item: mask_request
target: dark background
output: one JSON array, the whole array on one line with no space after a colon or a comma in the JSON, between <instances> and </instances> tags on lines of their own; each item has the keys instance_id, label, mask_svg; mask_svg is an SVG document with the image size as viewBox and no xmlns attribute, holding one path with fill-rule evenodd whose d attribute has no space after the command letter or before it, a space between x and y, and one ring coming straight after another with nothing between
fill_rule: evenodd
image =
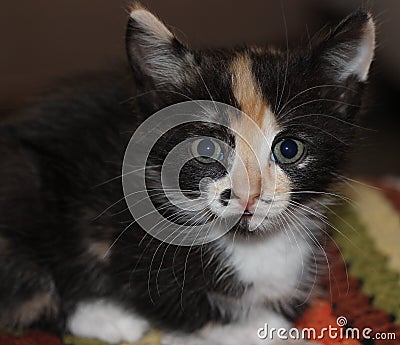
<instances>
[{"instance_id":1,"label":"dark background","mask_svg":"<svg viewBox=\"0 0 400 345\"><path fill-rule=\"evenodd\" d=\"M180 0L149 0L142 2L165 22L191 47L230 46L245 43L273 43L285 46L285 31L282 8L283 4L288 30L289 45L294 45L302 38L305 42L325 25L332 25L358 7L373 9L378 26L378 47L375 61L372 68L367 97L367 107L361 124L370 129L361 132L362 141L355 149L351 162L351 172L360 175L379 175L400 174L399 140L400 130L400 0L359 1L355 0L250 0L243 1L215 0L198 1ZM2 0L0 4L0 107L3 118L11 110L42 92L57 78L105 68L124 58L124 36L128 5L126 1L116 0L26 0L10 1Z\"/></svg>"}]
</instances>

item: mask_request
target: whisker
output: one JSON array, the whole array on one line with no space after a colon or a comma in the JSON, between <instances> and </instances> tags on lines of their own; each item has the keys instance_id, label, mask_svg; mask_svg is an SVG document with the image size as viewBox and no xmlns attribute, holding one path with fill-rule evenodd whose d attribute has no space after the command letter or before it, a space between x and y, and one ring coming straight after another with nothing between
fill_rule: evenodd
<instances>
[{"instance_id":1,"label":"whisker","mask_svg":"<svg viewBox=\"0 0 400 345\"><path fill-rule=\"evenodd\" d=\"M164 251L156 276L156 288L159 295L160 295L160 292L158 286L158 279L162 264L164 260L166 252L171 244L176 239L180 232L180 229L184 227L190 221L195 217L195 215L190 219L188 220L183 224L179 226L169 234L165 240L160 242L160 243L156 249L153 254L148 272L148 291L151 296L150 289L150 284L152 268L154 260L158 251L161 247L163 244L167 243L167 245ZM169 241L169 238L174 235L176 234L174 233L179 233L171 240L173 241Z\"/></svg>"},{"instance_id":2,"label":"whisker","mask_svg":"<svg viewBox=\"0 0 400 345\"><path fill-rule=\"evenodd\" d=\"M216 105L215 107L215 102L207 85L205 82L203 77L200 72L196 67L195 70L196 72L200 78L201 79L206 91L208 94L214 106L214 108L216 112L217 114L218 112Z\"/></svg>"},{"instance_id":3,"label":"whisker","mask_svg":"<svg viewBox=\"0 0 400 345\"><path fill-rule=\"evenodd\" d=\"M130 207L134 206L147 197L149 197L149 192L157 190L166 191L170 191L183 192L187 193L193 191L189 190L171 189L159 188L161 189L146 189L138 191L133 192L123 196L123 197L118 200L109 206L99 214L99 215L91 220L95 220L99 218L109 210L120 202L124 200L128 197L129 197L138 193L146 193L146 196L141 199L133 205L129 205ZM129 207L121 211L112 215L116 215L123 212L124 211L129 208ZM161 192L160 193L154 194L152 195L161 195L166 193Z\"/></svg>"},{"instance_id":4,"label":"whisker","mask_svg":"<svg viewBox=\"0 0 400 345\"><path fill-rule=\"evenodd\" d=\"M280 1L281 11L282 17L285 31L286 47L286 63L284 79L282 90L281 92L279 101L277 107L279 109L283 96L286 87L288 70L289 66L289 46L288 31L284 6L284 4L282 0Z\"/></svg>"},{"instance_id":5,"label":"whisker","mask_svg":"<svg viewBox=\"0 0 400 345\"><path fill-rule=\"evenodd\" d=\"M305 190L307 191L293 191L283 193L285 194L308 194L325 195L329 197L335 197L347 202L351 205L353 206L357 206L357 203L353 200L349 198L339 194L332 193L332 192L315 191L311 191Z\"/></svg>"},{"instance_id":6,"label":"whisker","mask_svg":"<svg viewBox=\"0 0 400 345\"><path fill-rule=\"evenodd\" d=\"M382 189L378 187L361 181L351 178L345 176L334 172L331 173L331 174L336 177L342 180L344 181L342 182L346 182L345 180L361 185L366 187L380 191L382 190ZM349 186L351 185L350 183ZM353 186L352 188L354 188Z\"/></svg>"},{"instance_id":7,"label":"whisker","mask_svg":"<svg viewBox=\"0 0 400 345\"><path fill-rule=\"evenodd\" d=\"M349 122L335 116L321 113L311 113L313 114L308 114L297 116L295 118L283 121L281 122L282 126L283 126L301 118L304 118L316 116L324 117L336 120L339 122L358 128L363 130L376 132L377 130L372 129L361 126L354 123Z\"/></svg>"},{"instance_id":8,"label":"whisker","mask_svg":"<svg viewBox=\"0 0 400 345\"><path fill-rule=\"evenodd\" d=\"M345 261L345 259L340 247L338 245L333 237L326 231L322 228L319 228L319 230L323 232L323 233L335 246L340 254L343 261ZM345 267L346 274L347 280L347 284L349 290L349 284L347 267ZM304 217L309 218L306 216L308 215L301 212L299 213L302 213ZM332 227L331 224L326 224L330 227ZM330 277L329 275L330 287L331 285ZM338 284L335 277L336 285ZM320 205L324 206L323 204Z\"/></svg>"},{"instance_id":9,"label":"whisker","mask_svg":"<svg viewBox=\"0 0 400 345\"><path fill-rule=\"evenodd\" d=\"M295 206L305 210L306 211L313 215L318 216L316 217L321 217L325 219L327 219L327 216L307 206L297 202L293 200L289 200L289 204L293 204Z\"/></svg>"},{"instance_id":10,"label":"whisker","mask_svg":"<svg viewBox=\"0 0 400 345\"><path fill-rule=\"evenodd\" d=\"M349 146L349 144L345 142L331 133L325 130L321 127L320 126L316 126L308 124L298 123L293 123L295 124L290 124L291 127L300 126L317 129L317 130L326 134L338 141L342 143L347 146Z\"/></svg>"},{"instance_id":11,"label":"whisker","mask_svg":"<svg viewBox=\"0 0 400 345\"><path fill-rule=\"evenodd\" d=\"M361 248L352 240L344 233L331 223L327 220L322 218L319 218L320 221L335 231L341 236L354 246L357 250L361 250ZM316 200L314 200L322 206L330 210L330 208L322 203L320 203ZM357 230L352 227L351 228L357 233ZM336 214L340 219L340 216L335 213L333 214ZM346 221L344 220L343 220L344 222Z\"/></svg>"},{"instance_id":12,"label":"whisker","mask_svg":"<svg viewBox=\"0 0 400 345\"><path fill-rule=\"evenodd\" d=\"M318 98L320 99L315 99L308 101L305 102L292 108L285 113L284 114L280 114L279 117L281 119L286 116L292 113L299 108L303 107L303 106L311 104L316 102L320 102L324 101L329 102L336 103L340 105L343 105L351 107L355 107L360 108L360 105L352 104L345 102L333 99L323 98Z\"/></svg>"},{"instance_id":13,"label":"whisker","mask_svg":"<svg viewBox=\"0 0 400 345\"><path fill-rule=\"evenodd\" d=\"M281 109L280 108L276 115L280 115L281 113L285 108L287 106L294 100L298 97L307 92L320 88L328 87L337 88L342 88L342 89L354 92L356 92L356 90L350 88L342 85L334 84L321 84L323 85L318 85L311 87L308 88L298 93L294 96L287 102L283 105Z\"/></svg>"},{"instance_id":14,"label":"whisker","mask_svg":"<svg viewBox=\"0 0 400 345\"><path fill-rule=\"evenodd\" d=\"M162 165L157 165L159 166L148 166L142 167L132 171L126 172L128 173L122 174L117 176L93 186L92 188L96 188L111 182L121 178L122 177L127 176L131 174L136 173L147 168L157 168L161 166ZM128 164L124 163L127 165L130 165Z\"/></svg>"},{"instance_id":15,"label":"whisker","mask_svg":"<svg viewBox=\"0 0 400 345\"><path fill-rule=\"evenodd\" d=\"M302 234L301 232L297 231L297 232L308 244L311 251L312 252L315 264L316 271L314 275L314 278L312 287L307 295L305 299L299 306L303 305L304 304L308 301L310 297L317 280L318 265L316 257L314 252L311 246ZM307 230L309 228L298 219L290 210L288 207L285 211L286 213L286 216L293 221L295 225L300 225L304 230L304 226ZM314 234L311 238L306 229L306 234L307 234L312 241L325 255L326 256L325 252L322 246L319 242L315 237ZM304 266L304 261L302 256L302 266ZM302 269L302 274L304 274L304 269ZM293 234L293 231L290 227L290 230ZM328 266L329 268L329 262L327 258ZM301 282L298 282L298 287L300 283ZM287 214L288 213L292 214L291 215ZM300 252L300 248L299 246L299 250Z\"/></svg>"},{"instance_id":16,"label":"whisker","mask_svg":"<svg viewBox=\"0 0 400 345\"><path fill-rule=\"evenodd\" d=\"M104 255L104 257L106 257L112 248L117 242L121 237L129 228L131 226L139 220L151 214L159 211L160 210L170 207L170 206L169 202L167 205L163 206L146 213L146 214L143 215L132 221L128 226L123 229L117 237L112 243ZM182 201L182 203L186 202L187 201Z\"/></svg>"}]
</instances>

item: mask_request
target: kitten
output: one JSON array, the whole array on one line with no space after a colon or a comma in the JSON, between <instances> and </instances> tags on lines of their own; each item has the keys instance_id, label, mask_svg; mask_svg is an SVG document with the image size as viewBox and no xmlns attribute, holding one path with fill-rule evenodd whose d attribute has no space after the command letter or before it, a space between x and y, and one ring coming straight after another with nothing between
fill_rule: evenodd
<instances>
[{"instance_id":1,"label":"kitten","mask_svg":"<svg viewBox=\"0 0 400 345\"><path fill-rule=\"evenodd\" d=\"M323 249L326 231L323 215L326 195L343 163L354 136L354 126L375 45L374 24L370 14L360 11L348 17L312 48L281 51L266 47L246 47L233 50L192 51L183 45L155 16L136 4L130 14L125 44L132 72L123 69L70 83L37 104L20 111L24 119L0 128L0 280L0 324L9 327L36 327L114 342L138 340L152 325L164 330L164 344L251 345L281 341L277 339L260 339L256 331L263 326L288 328L312 299L318 286L318 276L325 260ZM142 167L130 167L129 162L142 154L142 143L129 138L159 110L169 124L171 114L188 100L199 112L195 121L184 123L161 133ZM154 234L132 215L149 201L165 219L172 217L176 226L209 225L219 236L191 243L175 242L156 236L164 230L160 224ZM176 146L172 166L188 155L178 174L178 188L169 190L162 182L162 166ZM129 175L143 177L146 189L137 194L129 193ZM197 209L191 208L205 200L207 206ZM149 127L143 138L156 132ZM179 207L179 202L188 203L189 207ZM168 116L163 109L172 109Z\"/></svg>"}]
</instances>

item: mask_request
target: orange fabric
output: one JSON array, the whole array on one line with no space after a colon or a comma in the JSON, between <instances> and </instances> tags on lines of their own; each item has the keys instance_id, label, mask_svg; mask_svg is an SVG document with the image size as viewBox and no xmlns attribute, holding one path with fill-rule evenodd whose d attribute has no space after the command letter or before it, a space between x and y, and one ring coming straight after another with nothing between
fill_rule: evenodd
<instances>
[{"instance_id":1,"label":"orange fabric","mask_svg":"<svg viewBox=\"0 0 400 345\"><path fill-rule=\"evenodd\" d=\"M342 328L337 325L337 317L334 313L329 302L324 300L321 300L316 302L305 312L300 320L296 324L297 327L302 328L311 328L315 329L317 335L321 334L322 329L330 326L336 328ZM337 344L346 345L362 345L359 341L351 339L331 339L327 333L325 332L322 339L310 339L310 341L313 341L327 345L333 345Z\"/></svg>"}]
</instances>

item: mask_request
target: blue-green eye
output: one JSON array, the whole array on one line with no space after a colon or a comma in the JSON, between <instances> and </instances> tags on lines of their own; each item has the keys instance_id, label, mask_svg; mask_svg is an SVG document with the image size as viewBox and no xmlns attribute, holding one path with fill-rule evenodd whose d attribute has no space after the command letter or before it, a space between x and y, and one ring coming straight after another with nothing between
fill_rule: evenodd
<instances>
[{"instance_id":1,"label":"blue-green eye","mask_svg":"<svg viewBox=\"0 0 400 345\"><path fill-rule=\"evenodd\" d=\"M201 162L206 164L221 160L223 157L223 153L221 147L215 139L209 138L201 138L194 140L191 146L191 152L194 158Z\"/></svg>"},{"instance_id":2,"label":"blue-green eye","mask_svg":"<svg viewBox=\"0 0 400 345\"><path fill-rule=\"evenodd\" d=\"M302 158L304 154L305 148L304 144L300 141L292 138L284 138L275 144L272 149L272 156L273 160L283 164L292 164L298 162Z\"/></svg>"}]
</instances>

